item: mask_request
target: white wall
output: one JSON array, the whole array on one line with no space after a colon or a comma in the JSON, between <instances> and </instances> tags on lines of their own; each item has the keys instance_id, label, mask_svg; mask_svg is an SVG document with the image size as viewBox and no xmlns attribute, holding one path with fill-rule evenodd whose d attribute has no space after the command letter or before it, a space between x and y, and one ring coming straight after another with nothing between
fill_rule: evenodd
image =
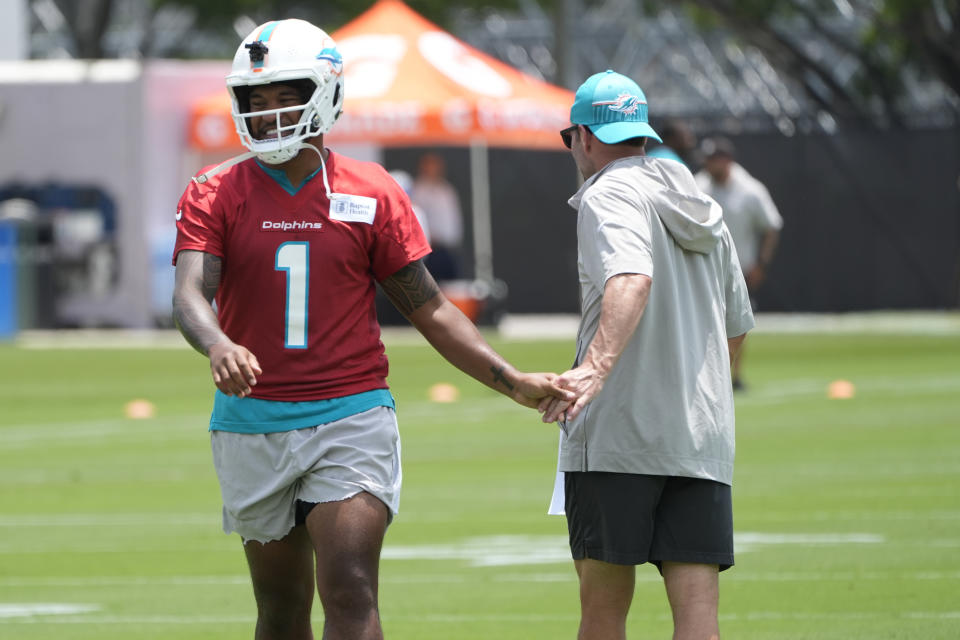
<instances>
[{"instance_id":1,"label":"white wall","mask_svg":"<svg viewBox=\"0 0 960 640\"><path fill-rule=\"evenodd\" d=\"M228 63L213 62L57 61L0 62L0 149L0 185L17 182L33 186L51 182L100 186L118 207L119 285L106 295L60 300L61 317L72 323L88 326L110 325L133 327L154 327L158 316L169 315L169 293L172 289L172 269L169 265L176 203L189 178L199 167L187 166L187 119L194 99L222 89ZM157 267L152 260L162 250L166 255L163 267Z\"/></svg>"},{"instance_id":2,"label":"white wall","mask_svg":"<svg viewBox=\"0 0 960 640\"><path fill-rule=\"evenodd\" d=\"M140 176L135 170L139 162L143 126L139 65L131 61L88 62L72 61L26 61L22 62L0 62L0 101L4 106L0 127L0 184L17 182L34 187L48 182L97 186L107 193L118 209L117 236L119 251L119 285L114 289L101 295L60 301L61 316L85 325L148 326L149 316L143 295L147 285L147 273L140 261L145 249L142 230L130 213L140 210L141 194Z\"/></svg>"},{"instance_id":3,"label":"white wall","mask_svg":"<svg viewBox=\"0 0 960 640\"><path fill-rule=\"evenodd\" d=\"M176 205L190 178L202 168L198 155L190 152L187 145L189 115L193 104L199 99L225 89L224 79L230 68L229 61L186 62L182 61L150 61L144 68L144 99L143 103L145 123L143 154L139 165L143 183L142 204L143 227L147 235L147 247L150 257L150 314L162 324L169 320L173 282L172 254L175 238L175 221Z\"/></svg>"},{"instance_id":4,"label":"white wall","mask_svg":"<svg viewBox=\"0 0 960 640\"><path fill-rule=\"evenodd\" d=\"M0 40L0 60L22 60L29 57L29 17L27 0L0 0L0 14L3 18L3 36Z\"/></svg>"}]
</instances>

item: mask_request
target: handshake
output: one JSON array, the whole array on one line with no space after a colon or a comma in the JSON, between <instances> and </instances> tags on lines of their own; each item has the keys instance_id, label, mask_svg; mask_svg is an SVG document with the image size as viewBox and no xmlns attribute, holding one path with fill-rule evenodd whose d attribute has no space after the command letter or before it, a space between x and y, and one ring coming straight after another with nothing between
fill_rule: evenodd
<instances>
[{"instance_id":1,"label":"handshake","mask_svg":"<svg viewBox=\"0 0 960 640\"><path fill-rule=\"evenodd\" d=\"M516 373L514 385L503 378L502 382L510 390L508 394L518 403L538 410L544 423L573 420L602 389L606 376L598 367L586 362L562 374L548 373ZM502 376L502 371L495 371L495 376Z\"/></svg>"}]
</instances>

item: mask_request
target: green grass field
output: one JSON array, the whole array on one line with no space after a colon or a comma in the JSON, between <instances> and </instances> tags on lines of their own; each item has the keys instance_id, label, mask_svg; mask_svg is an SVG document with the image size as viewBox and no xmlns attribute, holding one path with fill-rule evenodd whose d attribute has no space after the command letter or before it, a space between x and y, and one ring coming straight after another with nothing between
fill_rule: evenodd
<instances>
[{"instance_id":1,"label":"green grass field","mask_svg":"<svg viewBox=\"0 0 960 640\"><path fill-rule=\"evenodd\" d=\"M721 626L724 637L739 639L947 639L960 637L960 336L758 334L751 337L746 368L751 389L738 397L738 453L734 491L738 566L721 576ZM32 349L0 344L0 639L231 639L252 637L253 601L238 538L220 532L218 489L211 464L206 426L212 388L205 360L188 349ZM545 515L555 471L556 429L454 370L423 344L410 339L387 343L403 441L405 487L399 516L388 532L382 564L381 609L386 636L393 640L517 640L574 638L578 618L577 584L565 544L565 520ZM629 626L630 638L668 638L672 627L662 585L654 567L641 566ZM495 346L521 368L560 370L572 359L572 341L494 342ZM458 402L439 405L428 400L427 389L436 382L451 382L462 391ZM126 419L124 404L139 397L155 404L155 418ZM838 378L852 381L857 392L852 399L828 399L827 385Z\"/></svg>"}]
</instances>

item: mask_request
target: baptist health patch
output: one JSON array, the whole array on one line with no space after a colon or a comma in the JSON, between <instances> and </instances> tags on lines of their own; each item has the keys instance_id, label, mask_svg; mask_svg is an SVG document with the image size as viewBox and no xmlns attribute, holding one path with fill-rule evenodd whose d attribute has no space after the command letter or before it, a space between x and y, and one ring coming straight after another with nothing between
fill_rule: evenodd
<instances>
[{"instance_id":1,"label":"baptist health patch","mask_svg":"<svg viewBox=\"0 0 960 640\"><path fill-rule=\"evenodd\" d=\"M377 203L376 199L364 196L334 193L330 195L330 219L348 222L359 222L372 225L376 214Z\"/></svg>"}]
</instances>

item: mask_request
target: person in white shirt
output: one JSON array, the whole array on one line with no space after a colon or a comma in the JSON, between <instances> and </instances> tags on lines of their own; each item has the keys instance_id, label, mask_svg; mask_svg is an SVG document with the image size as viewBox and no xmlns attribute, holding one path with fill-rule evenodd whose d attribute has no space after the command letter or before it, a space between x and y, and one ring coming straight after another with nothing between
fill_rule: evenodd
<instances>
[{"instance_id":1,"label":"person in white shirt","mask_svg":"<svg viewBox=\"0 0 960 640\"><path fill-rule=\"evenodd\" d=\"M723 210L723 218L732 235L755 311L757 292L766 279L769 266L775 255L783 220L766 187L735 161L735 150L731 141L723 137L706 138L701 146L704 158L704 167L696 176L698 184L702 190L716 200ZM732 384L737 391L746 388L741 373L744 358L743 349L734 365Z\"/></svg>"},{"instance_id":2,"label":"person in white shirt","mask_svg":"<svg viewBox=\"0 0 960 640\"><path fill-rule=\"evenodd\" d=\"M671 118L665 122L662 127L658 126L663 143L647 151L647 156L668 159L680 162L690 167L693 155L696 150L696 139L692 130L685 122Z\"/></svg>"},{"instance_id":3,"label":"person in white shirt","mask_svg":"<svg viewBox=\"0 0 960 640\"><path fill-rule=\"evenodd\" d=\"M430 240L432 251L425 261L427 268L439 283L460 278L460 256L463 240L463 223L459 197L454 187L446 178L445 164L441 156L435 153L427 153L420 158L418 173L413 185L410 195L413 204L422 211L431 235Z\"/></svg>"},{"instance_id":4,"label":"person in white shirt","mask_svg":"<svg viewBox=\"0 0 960 640\"><path fill-rule=\"evenodd\" d=\"M390 176L394 179L404 192L409 196L411 195L414 183L413 178L408 172L398 169L389 171ZM428 243L431 242L431 238L428 221L422 209L411 201L412 208Z\"/></svg>"},{"instance_id":5,"label":"person in white shirt","mask_svg":"<svg viewBox=\"0 0 960 640\"><path fill-rule=\"evenodd\" d=\"M636 565L650 562L662 573L673 615L676 640L718 638L719 572L733 565L733 522L731 492L734 452L734 409L730 363L754 322L746 285L718 204L701 192L691 172L680 162L645 157L646 140L660 138L648 123L646 96L633 80L612 71L593 75L576 91L569 127L560 132L585 181L569 202L577 210L578 264L582 311L574 368L562 374L556 382L580 396L576 402L541 402L544 422L558 421L562 429L559 460L571 551L580 582L581 618L578 640L623 640L626 636L626 618L633 596Z\"/></svg>"}]
</instances>

